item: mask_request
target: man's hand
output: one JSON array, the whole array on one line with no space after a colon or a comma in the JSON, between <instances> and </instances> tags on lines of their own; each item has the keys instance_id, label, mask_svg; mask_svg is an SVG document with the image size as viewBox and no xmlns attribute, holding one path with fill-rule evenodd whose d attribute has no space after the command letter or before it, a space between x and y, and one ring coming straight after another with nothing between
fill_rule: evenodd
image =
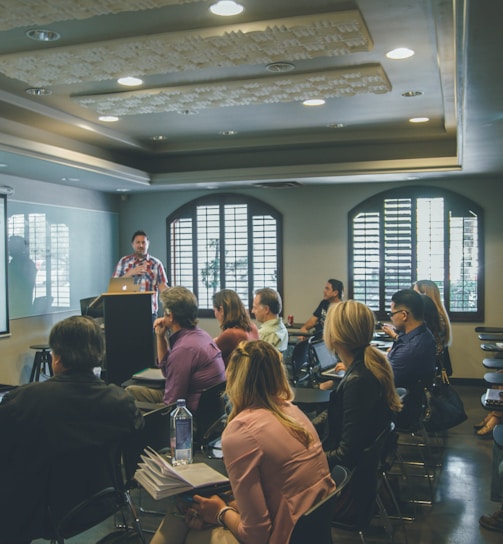
<instances>
[{"instance_id":1,"label":"man's hand","mask_svg":"<svg viewBox=\"0 0 503 544\"><path fill-rule=\"evenodd\" d=\"M148 267L146 263L141 263L129 269L124 275L126 277L130 277L143 275L147 273L148 271Z\"/></svg>"}]
</instances>

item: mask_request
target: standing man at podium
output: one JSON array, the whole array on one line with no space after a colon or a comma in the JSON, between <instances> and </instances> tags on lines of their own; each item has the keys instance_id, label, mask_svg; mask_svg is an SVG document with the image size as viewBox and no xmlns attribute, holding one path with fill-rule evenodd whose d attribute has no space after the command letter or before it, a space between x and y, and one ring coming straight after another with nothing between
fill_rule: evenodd
<instances>
[{"instance_id":1,"label":"standing man at podium","mask_svg":"<svg viewBox=\"0 0 503 544\"><path fill-rule=\"evenodd\" d=\"M136 277L136 283L141 283L143 291L153 291L152 300L152 311L153 319L157 318L158 314L158 292L161 292L168 287L166 274L162 262L148 253L149 244L150 244L147 234L141 230L137 230L133 235L131 240L134 253L123 257L119 261L114 272L113 277Z\"/></svg>"}]
</instances>

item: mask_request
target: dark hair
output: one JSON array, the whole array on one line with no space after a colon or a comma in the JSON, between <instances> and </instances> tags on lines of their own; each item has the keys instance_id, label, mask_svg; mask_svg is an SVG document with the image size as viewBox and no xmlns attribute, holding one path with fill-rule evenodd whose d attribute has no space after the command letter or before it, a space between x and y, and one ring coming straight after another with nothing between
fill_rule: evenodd
<instances>
[{"instance_id":1,"label":"dark hair","mask_svg":"<svg viewBox=\"0 0 503 544\"><path fill-rule=\"evenodd\" d=\"M62 365L67 369L75 369L88 370L101 365L104 358L104 337L102 331L95 321L91 318L86 316L72 316L59 322L52 327L49 338L49 344L52 351L61 358Z\"/></svg>"},{"instance_id":2,"label":"dark hair","mask_svg":"<svg viewBox=\"0 0 503 544\"><path fill-rule=\"evenodd\" d=\"M328 279L327 282L331 284L333 292L334 291L338 291L338 295L342 300L344 288L343 283L342 281L335 279Z\"/></svg>"},{"instance_id":3,"label":"dark hair","mask_svg":"<svg viewBox=\"0 0 503 544\"><path fill-rule=\"evenodd\" d=\"M147 239L148 241L148 236L145 231L141 230L136 230L132 236L131 241L133 243L136 237L139 236L145 236Z\"/></svg>"},{"instance_id":4,"label":"dark hair","mask_svg":"<svg viewBox=\"0 0 503 544\"><path fill-rule=\"evenodd\" d=\"M162 291L160 296L165 312L172 314L175 321L181 328L194 329L197 323L198 305L196 297L191 291L184 287L180 286L175 286Z\"/></svg>"},{"instance_id":5,"label":"dark hair","mask_svg":"<svg viewBox=\"0 0 503 544\"><path fill-rule=\"evenodd\" d=\"M268 306L271 313L277 315L281 314L282 306L282 302L280 294L272 288L264 288L256 290L255 294L259 296L260 304Z\"/></svg>"},{"instance_id":6,"label":"dark hair","mask_svg":"<svg viewBox=\"0 0 503 544\"><path fill-rule=\"evenodd\" d=\"M214 294L212 298L213 308L222 308L223 312L223 318L220 327L223 331L229 328L238 327L248 332L252 329L250 317L242 301L237 293L230 289L222 289L222 290Z\"/></svg>"},{"instance_id":7,"label":"dark hair","mask_svg":"<svg viewBox=\"0 0 503 544\"><path fill-rule=\"evenodd\" d=\"M412 315L415 319L420 321L424 319L424 307L423 300L420 294L412 289L403 289L394 293L391 299L395 306L402 306L406 308Z\"/></svg>"}]
</instances>

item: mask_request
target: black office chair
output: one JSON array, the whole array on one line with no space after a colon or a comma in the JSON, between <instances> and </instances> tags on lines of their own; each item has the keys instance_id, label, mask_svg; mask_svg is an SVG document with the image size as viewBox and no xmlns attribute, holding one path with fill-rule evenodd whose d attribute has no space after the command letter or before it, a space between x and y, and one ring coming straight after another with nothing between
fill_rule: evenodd
<instances>
[{"instance_id":1,"label":"black office chair","mask_svg":"<svg viewBox=\"0 0 503 544\"><path fill-rule=\"evenodd\" d=\"M289 544L305 544L312 541L318 544L332 544L331 527L331 521L335 503L350 480L351 474L345 467L337 465L332 471L332 477L336 484L336 488L333 492L302 515L298 520L290 537Z\"/></svg>"},{"instance_id":2,"label":"black office chair","mask_svg":"<svg viewBox=\"0 0 503 544\"><path fill-rule=\"evenodd\" d=\"M127 508L133 521L133 528L140 542L145 543L143 532L134 504L123 480L121 469L122 444L114 442L109 444L89 447L54 458L47 481L46 498L47 509L45 539L62 544L67 539L82 533L95 526L115 514L121 514L124 530L114 533L118 538L113 542L120 542L120 537L129 538L130 532L125 511Z\"/></svg>"},{"instance_id":3,"label":"black office chair","mask_svg":"<svg viewBox=\"0 0 503 544\"><path fill-rule=\"evenodd\" d=\"M213 426L226 414L225 407L225 400L223 395L226 387L226 382L222 382L203 391L199 400L198 407L194 415L194 448L200 448L208 439L207 432Z\"/></svg>"},{"instance_id":4,"label":"black office chair","mask_svg":"<svg viewBox=\"0 0 503 544\"><path fill-rule=\"evenodd\" d=\"M332 527L346 531L358 533L362 544L366 544L365 533L376 513L378 513L389 540L393 542L393 528L386 510L379 494L380 489L383 482L383 467L389 453L388 449L394 446L392 436L394 432L394 425L390 424L378 436L372 444L363 451L355 467L352 471L350 480L341 493L337 502L336 500L332 521Z\"/></svg>"},{"instance_id":5,"label":"black office chair","mask_svg":"<svg viewBox=\"0 0 503 544\"><path fill-rule=\"evenodd\" d=\"M301 385L307 385L311 377L311 355L310 351L311 349L310 340L300 340L294 347L291 359L291 378L294 386Z\"/></svg>"}]
</instances>

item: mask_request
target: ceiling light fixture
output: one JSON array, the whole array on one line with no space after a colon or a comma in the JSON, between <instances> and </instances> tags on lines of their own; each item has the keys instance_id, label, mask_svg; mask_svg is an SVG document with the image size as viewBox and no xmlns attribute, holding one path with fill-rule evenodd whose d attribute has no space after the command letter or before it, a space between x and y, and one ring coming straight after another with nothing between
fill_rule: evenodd
<instances>
[{"instance_id":1,"label":"ceiling light fixture","mask_svg":"<svg viewBox=\"0 0 503 544\"><path fill-rule=\"evenodd\" d=\"M406 91L401 94L402 97L415 97L422 96L424 92L420 91Z\"/></svg>"},{"instance_id":2,"label":"ceiling light fixture","mask_svg":"<svg viewBox=\"0 0 503 544\"><path fill-rule=\"evenodd\" d=\"M306 99L308 100L304 100L302 104L305 106L320 106L325 104L325 100L323 99Z\"/></svg>"},{"instance_id":3,"label":"ceiling light fixture","mask_svg":"<svg viewBox=\"0 0 503 544\"><path fill-rule=\"evenodd\" d=\"M400 60L412 57L414 54L415 56L415 51L408 48L403 47L401 48L397 48L390 51L386 53L386 57L393 60Z\"/></svg>"},{"instance_id":4,"label":"ceiling light fixture","mask_svg":"<svg viewBox=\"0 0 503 544\"><path fill-rule=\"evenodd\" d=\"M43 29L32 29L27 31L26 31L25 35L29 38L36 41L47 42L58 41L62 37L59 33L51 30Z\"/></svg>"},{"instance_id":5,"label":"ceiling light fixture","mask_svg":"<svg viewBox=\"0 0 503 544\"><path fill-rule=\"evenodd\" d=\"M266 66L266 70L273 73L285 73L294 70L295 66L294 64L286 62L275 62L267 65Z\"/></svg>"},{"instance_id":6,"label":"ceiling light fixture","mask_svg":"<svg viewBox=\"0 0 503 544\"><path fill-rule=\"evenodd\" d=\"M152 141L158 142L161 141L165 141L169 138L167 136L163 135L156 135L151 137Z\"/></svg>"},{"instance_id":7,"label":"ceiling light fixture","mask_svg":"<svg viewBox=\"0 0 503 544\"><path fill-rule=\"evenodd\" d=\"M102 115L104 116L99 116L99 121L111 123L119 121L119 117L110 115Z\"/></svg>"},{"instance_id":8,"label":"ceiling light fixture","mask_svg":"<svg viewBox=\"0 0 503 544\"><path fill-rule=\"evenodd\" d=\"M231 0L221 0L216 3L210 6L210 10L213 14L221 16L231 16L239 14L244 11L244 7L240 4Z\"/></svg>"},{"instance_id":9,"label":"ceiling light fixture","mask_svg":"<svg viewBox=\"0 0 503 544\"><path fill-rule=\"evenodd\" d=\"M430 121L430 118L426 117L417 117L413 118L410 118L409 121L411 123L425 123Z\"/></svg>"},{"instance_id":10,"label":"ceiling light fixture","mask_svg":"<svg viewBox=\"0 0 503 544\"><path fill-rule=\"evenodd\" d=\"M237 131L231 130L223 130L219 132L219 134L225 136L229 136L236 135L237 133Z\"/></svg>"},{"instance_id":11,"label":"ceiling light fixture","mask_svg":"<svg viewBox=\"0 0 503 544\"><path fill-rule=\"evenodd\" d=\"M132 76L125 76L127 77L122 77L117 80L117 81L120 85L127 86L138 86L142 84L143 84L143 80L139 78Z\"/></svg>"},{"instance_id":12,"label":"ceiling light fixture","mask_svg":"<svg viewBox=\"0 0 503 544\"><path fill-rule=\"evenodd\" d=\"M25 91L27 94L35 96L47 96L52 94L52 91L48 89L44 88L27 88Z\"/></svg>"}]
</instances>

